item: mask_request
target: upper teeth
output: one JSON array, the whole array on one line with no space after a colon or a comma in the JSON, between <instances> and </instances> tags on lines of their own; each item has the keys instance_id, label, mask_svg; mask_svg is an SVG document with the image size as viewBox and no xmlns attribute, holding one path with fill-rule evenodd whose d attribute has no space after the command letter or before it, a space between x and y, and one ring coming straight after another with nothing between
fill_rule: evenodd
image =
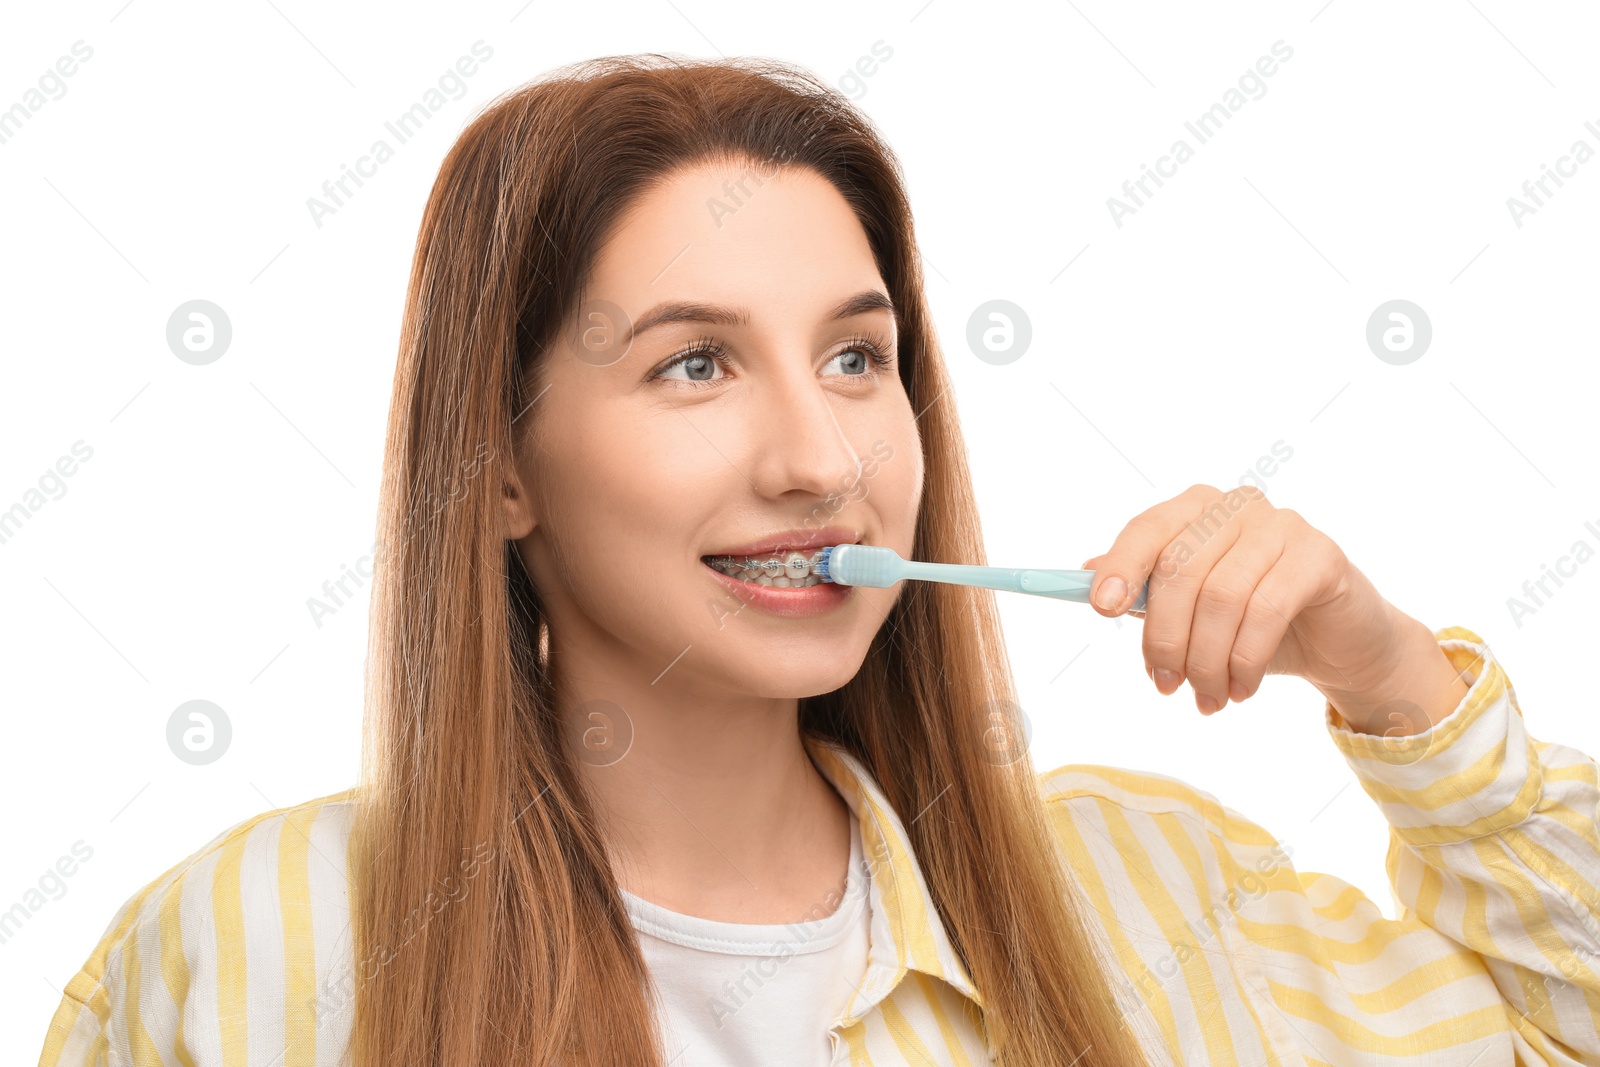
<instances>
[{"instance_id":1,"label":"upper teeth","mask_svg":"<svg viewBox=\"0 0 1600 1067\"><path fill-rule=\"evenodd\" d=\"M718 556L709 558L711 563L723 569L746 572L765 571L766 575L774 579L784 578L796 580L804 579L811 575L821 556L821 549L808 557L796 549L786 554L764 559L749 557Z\"/></svg>"}]
</instances>

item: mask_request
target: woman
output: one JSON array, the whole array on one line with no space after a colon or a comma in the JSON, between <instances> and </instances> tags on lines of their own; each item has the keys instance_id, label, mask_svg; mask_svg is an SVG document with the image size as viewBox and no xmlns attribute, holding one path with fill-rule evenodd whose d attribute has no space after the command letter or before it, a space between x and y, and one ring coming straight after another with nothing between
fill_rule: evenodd
<instances>
[{"instance_id":1,"label":"woman","mask_svg":"<svg viewBox=\"0 0 1600 1067\"><path fill-rule=\"evenodd\" d=\"M1198 486L1137 516L1094 566L1102 615L1119 615L1145 577L1154 578L1143 644L1152 680L1167 694L1187 678L1203 711L1251 696L1266 672L1304 676L1325 696L1328 732L1393 826L1388 866L1404 909L1394 922L1338 878L1297 872L1270 833L1181 780L1097 765L1034 773L1015 733L1014 694L990 594L916 581L888 590L810 584L814 548L861 540L919 559L983 563L982 541L947 377L932 332L899 165L865 118L823 83L784 65L632 57L569 68L499 99L468 127L445 161L426 208L411 278L387 446L369 671L368 743L361 787L260 816L225 832L128 901L62 999L40 1064L625 1064L1004 1064L1008 1067L1153 1063L1600 1063L1600 842L1595 761L1529 736L1507 679L1478 635L1454 626L1434 633L1388 604L1327 537L1255 493Z\"/></svg>"}]
</instances>

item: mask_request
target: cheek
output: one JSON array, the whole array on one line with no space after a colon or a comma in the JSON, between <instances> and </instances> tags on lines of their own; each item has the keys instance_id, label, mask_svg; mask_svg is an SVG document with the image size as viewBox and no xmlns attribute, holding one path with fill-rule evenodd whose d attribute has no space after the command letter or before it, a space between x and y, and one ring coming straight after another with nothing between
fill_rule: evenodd
<instances>
[{"instance_id":1,"label":"cheek","mask_svg":"<svg viewBox=\"0 0 1600 1067\"><path fill-rule=\"evenodd\" d=\"M684 444L673 436L688 429L600 404L573 408L549 428L552 445L541 457L541 472L556 498L553 502L568 525L624 525L626 520L672 501L694 469L681 461ZM669 519L674 509L668 507L661 517Z\"/></svg>"},{"instance_id":2,"label":"cheek","mask_svg":"<svg viewBox=\"0 0 1600 1067\"><path fill-rule=\"evenodd\" d=\"M875 438L872 454L863 457L863 464L876 463L876 473L869 483L870 500L894 546L909 552L916 524L923 489L924 467L920 441L914 421L908 410L892 431Z\"/></svg>"},{"instance_id":3,"label":"cheek","mask_svg":"<svg viewBox=\"0 0 1600 1067\"><path fill-rule=\"evenodd\" d=\"M576 598L593 610L606 610L599 601L631 600L635 608L648 589L674 570L690 539L708 496L707 484L719 468L705 459L706 444L681 417L655 418L629 413L624 417L600 406L566 413L550 425L550 447L539 458L540 512L550 548L552 567Z\"/></svg>"},{"instance_id":4,"label":"cheek","mask_svg":"<svg viewBox=\"0 0 1600 1067\"><path fill-rule=\"evenodd\" d=\"M550 509L543 527L541 565L535 582L561 592L547 601L555 628L584 619L570 631L577 634L596 627L630 646L655 647L672 628L663 628L659 621L682 611L681 535L675 530L683 499L674 500L672 480L655 476L660 472L626 456L615 454L562 464L562 471L552 478ZM671 565L658 565L655 560L671 559Z\"/></svg>"}]
</instances>

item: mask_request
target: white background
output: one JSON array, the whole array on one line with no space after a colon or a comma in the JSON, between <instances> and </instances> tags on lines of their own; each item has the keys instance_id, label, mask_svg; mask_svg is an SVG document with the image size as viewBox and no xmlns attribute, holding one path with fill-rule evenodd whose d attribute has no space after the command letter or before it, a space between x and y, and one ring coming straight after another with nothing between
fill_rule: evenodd
<instances>
[{"instance_id":1,"label":"white background","mask_svg":"<svg viewBox=\"0 0 1600 1067\"><path fill-rule=\"evenodd\" d=\"M683 0L614 4L315 5L298 0L110 3L18 7L0 36L0 109L12 106L80 39L94 53L0 150L4 221L0 511L12 507L81 439L94 453L0 550L5 731L0 909L12 907L80 839L94 854L0 951L5 1059L33 1063L62 987L129 895L234 822L355 784L366 624L364 595L316 627L305 602L371 548L383 435L405 283L422 204L443 155L463 124L492 96L560 64L605 53L768 54L804 63L855 95L905 162L936 316L974 466L992 565L1073 567L1105 549L1130 516L1198 481L1229 488L1280 440L1292 450L1266 491L1331 535L1395 605L1434 628L1462 624L1484 636L1507 669L1534 736L1600 754L1592 681L1600 561L1591 561L1520 625L1506 602L1581 539L1600 549L1594 454L1596 240L1600 160L1588 162L1518 228L1506 202L1600 123L1593 7L1480 0L1392 5L1359 0L1281 4L812 4L786 11ZM1077 761L1161 771L1207 789L1293 846L1297 867L1340 874L1394 915L1384 870L1385 824L1324 732L1322 697L1300 679L1269 678L1256 698L1202 718L1187 686L1163 700L1144 674L1138 621L1106 621L1082 605L1000 596L1039 770ZM305 204L481 38L494 54L444 108L319 229ZM225 707L235 733L222 761L199 768L173 758L164 731L175 706L198 697ZM235 332L226 356L205 368L176 360L164 337L171 311L197 297L224 307ZM1372 310L1399 297L1425 308L1435 335L1423 358L1401 367L1378 360L1364 340ZM964 343L969 315L991 298L1018 303L1033 324L1030 350L1004 367L980 361ZM1282 39L1294 54L1208 143L1184 130ZM1182 136L1196 155L1118 228L1106 202ZM868 77L846 75L878 42L893 53Z\"/></svg>"}]
</instances>

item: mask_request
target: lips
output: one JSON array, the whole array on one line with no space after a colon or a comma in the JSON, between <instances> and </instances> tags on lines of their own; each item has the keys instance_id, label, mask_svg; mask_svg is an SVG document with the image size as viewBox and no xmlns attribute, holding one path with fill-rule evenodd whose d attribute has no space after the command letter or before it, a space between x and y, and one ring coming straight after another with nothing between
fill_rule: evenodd
<instances>
[{"instance_id":1,"label":"lips","mask_svg":"<svg viewBox=\"0 0 1600 1067\"><path fill-rule=\"evenodd\" d=\"M790 551L811 552L826 546L859 542L862 532L851 527L830 526L816 529L794 529L778 532L760 539L708 553L703 558L713 556L756 557Z\"/></svg>"}]
</instances>

